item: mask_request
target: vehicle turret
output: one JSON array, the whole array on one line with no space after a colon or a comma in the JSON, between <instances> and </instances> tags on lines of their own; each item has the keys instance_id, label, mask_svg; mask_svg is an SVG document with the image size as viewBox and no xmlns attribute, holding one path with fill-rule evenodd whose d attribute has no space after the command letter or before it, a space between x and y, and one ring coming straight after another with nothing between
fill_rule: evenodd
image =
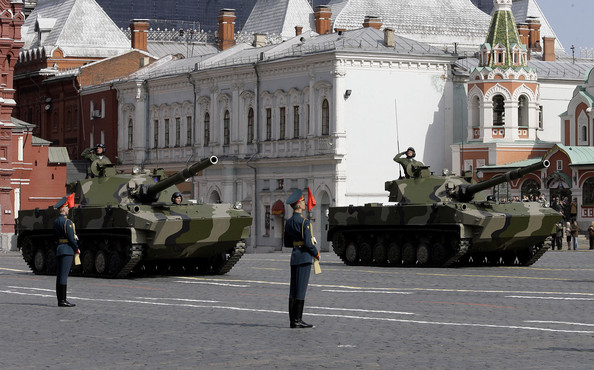
<instances>
[{"instance_id":1,"label":"vehicle turret","mask_svg":"<svg viewBox=\"0 0 594 370\"><path fill-rule=\"evenodd\" d=\"M85 205L123 204L136 203L148 204L156 202L169 202L172 193L178 190L175 186L213 165L218 164L218 159L215 155L192 164L172 176L167 176L162 169L146 170L134 169L132 175L116 173L113 165L101 166L97 167L99 175L79 181L70 185L71 191L76 193L75 199L77 203Z\"/></svg>"},{"instance_id":2,"label":"vehicle turret","mask_svg":"<svg viewBox=\"0 0 594 370\"><path fill-rule=\"evenodd\" d=\"M529 173L534 172L549 166L549 162L545 160L525 167L516 169L482 182L472 184L468 178L446 174L442 176L429 175L428 167L424 167L421 171L417 171L418 175L412 178L387 181L385 184L385 190L389 192L389 201L398 202L403 204L414 203L457 202L469 202L474 200L475 196L481 192L497 185L517 179ZM482 201L486 199L478 199Z\"/></svg>"},{"instance_id":3,"label":"vehicle turret","mask_svg":"<svg viewBox=\"0 0 594 370\"><path fill-rule=\"evenodd\" d=\"M173 274L223 274L229 271L245 252L245 239L249 237L252 218L239 204L221 203L208 204L187 200L180 203L172 202L172 195L180 192L176 185L217 163L217 157L213 156L192 164L168 178L163 169L145 170L136 169L127 174L117 170L112 164L92 162L90 177L71 184L69 193L74 192L77 205L69 210L68 216L75 224L81 256L82 265L71 272L76 275L120 278L132 275L175 273ZM16 231L18 238L17 244L26 262L36 274L54 274L56 261L53 223L58 214L54 206L47 209L23 210L19 211Z\"/></svg>"}]
</instances>

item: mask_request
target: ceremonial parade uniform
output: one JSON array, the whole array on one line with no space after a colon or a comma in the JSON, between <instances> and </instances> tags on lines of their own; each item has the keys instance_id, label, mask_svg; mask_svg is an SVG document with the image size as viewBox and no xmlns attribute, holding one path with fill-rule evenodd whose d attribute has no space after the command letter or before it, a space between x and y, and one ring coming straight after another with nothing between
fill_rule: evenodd
<instances>
[{"instance_id":1,"label":"ceremonial parade uniform","mask_svg":"<svg viewBox=\"0 0 594 370\"><path fill-rule=\"evenodd\" d=\"M58 244L56 251L56 293L58 301L58 306L63 307L72 307L76 305L66 301L67 284L67 280L72 264L75 253L78 253L78 245L76 237L75 228L73 221L67 218L66 214L61 213L54 222L54 234ZM63 197L55 206L57 208L67 207L67 198Z\"/></svg>"},{"instance_id":2,"label":"ceremonial parade uniform","mask_svg":"<svg viewBox=\"0 0 594 370\"><path fill-rule=\"evenodd\" d=\"M286 221L284 233L284 246L292 249L290 264L291 268L291 273L289 301L290 328L305 328L314 326L302 321L302 316L305 297L310 275L313 258L319 258L319 254L314 244L311 225L309 220L303 217L298 202L304 202L301 191L296 191L287 201L295 210L292 217Z\"/></svg>"}]
</instances>

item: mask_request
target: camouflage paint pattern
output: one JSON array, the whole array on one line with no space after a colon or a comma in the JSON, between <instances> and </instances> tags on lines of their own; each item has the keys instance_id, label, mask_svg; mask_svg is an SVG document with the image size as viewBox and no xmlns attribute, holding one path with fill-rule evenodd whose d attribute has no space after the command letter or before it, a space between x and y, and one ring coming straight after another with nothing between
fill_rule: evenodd
<instances>
[{"instance_id":1,"label":"camouflage paint pattern","mask_svg":"<svg viewBox=\"0 0 594 370\"><path fill-rule=\"evenodd\" d=\"M171 195L178 190L175 186L169 186L153 196L147 196L151 186L162 184L166 177L161 169L133 175L118 174L114 171L105 176L86 179L70 185L75 194L75 201L81 205L69 210L69 218L75 222L81 251L88 249L97 252L103 248L111 254L110 247L105 247L101 243L111 244L120 251L118 257L125 263L130 252L121 246L122 242L142 247L142 261L151 261L185 259L206 259L230 253L249 236L252 219L247 212L232 204L171 204ZM19 212L17 231L20 241L27 237L39 237L44 235L53 239L53 222L59 212L51 207L44 210L25 210ZM202 165L185 172L180 181L211 165L205 160ZM23 252L25 259L32 258L33 252Z\"/></svg>"},{"instance_id":2,"label":"camouflage paint pattern","mask_svg":"<svg viewBox=\"0 0 594 370\"><path fill-rule=\"evenodd\" d=\"M458 256L486 253L498 257L506 253L526 253L535 246L539 248L550 235L554 233L555 225L561 218L561 214L538 202L498 203L487 200L486 188L509 180L509 176L502 176L487 183L472 184L463 177L426 175L422 177L395 180L386 182L386 190L390 192L389 200L398 203L389 205L375 204L367 204L363 206L331 207L329 213L329 226L327 240L341 244L334 247L336 253L345 260L345 245L352 242L360 248L363 243L368 245L387 244L394 240L420 242L426 239L436 243L443 242L443 234L450 234L448 241L464 241L466 250ZM546 167L548 163L542 162L511 174L512 178ZM458 249L454 248L452 256ZM383 256L380 249L379 256Z\"/></svg>"}]
</instances>

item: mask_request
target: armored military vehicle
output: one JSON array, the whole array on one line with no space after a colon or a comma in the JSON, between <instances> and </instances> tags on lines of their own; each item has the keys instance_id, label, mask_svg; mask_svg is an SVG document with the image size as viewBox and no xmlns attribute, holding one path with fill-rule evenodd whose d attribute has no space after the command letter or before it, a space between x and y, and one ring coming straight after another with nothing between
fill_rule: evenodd
<instances>
[{"instance_id":1,"label":"armored military vehicle","mask_svg":"<svg viewBox=\"0 0 594 370\"><path fill-rule=\"evenodd\" d=\"M91 164L92 177L70 184L71 192L75 192L75 200L79 205L71 209L68 217L74 221L79 241L82 265L72 270L74 275L124 278L131 274L166 273L187 274L223 274L229 271L245 252L244 239L248 237L252 218L239 204L171 204L172 194L178 190L175 186L218 162L217 157L213 156L196 163L168 178L161 168L154 171L134 169L132 174L117 174L114 165ZM53 235L53 223L59 211L50 206L46 209L20 210L17 222L18 246L26 262L35 274L55 274L55 243Z\"/></svg>"},{"instance_id":2,"label":"armored military vehicle","mask_svg":"<svg viewBox=\"0 0 594 370\"><path fill-rule=\"evenodd\" d=\"M335 207L329 209L329 225L327 237L332 243L335 253L347 264L403 266L429 266L446 267L456 265L531 265L550 247L554 226L562 218L559 213L538 202L499 203L492 200L486 190L496 185L516 179L549 166L548 160L511 171L483 182L473 184L464 177L449 175L439 176L431 175L427 167L411 169L414 176L386 182L384 187L389 193L389 201L398 203L388 205L368 204L361 206Z\"/></svg>"}]
</instances>

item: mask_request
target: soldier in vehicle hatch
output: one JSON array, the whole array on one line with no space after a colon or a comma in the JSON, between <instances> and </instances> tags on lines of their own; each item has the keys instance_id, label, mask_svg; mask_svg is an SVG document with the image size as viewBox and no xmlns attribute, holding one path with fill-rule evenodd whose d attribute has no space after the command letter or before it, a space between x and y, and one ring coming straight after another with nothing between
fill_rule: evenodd
<instances>
[{"instance_id":1,"label":"soldier in vehicle hatch","mask_svg":"<svg viewBox=\"0 0 594 370\"><path fill-rule=\"evenodd\" d=\"M105 154L106 150L104 144L98 144L94 147L91 147L84 150L81 154L81 156L91 162L91 166L87 169L87 173L88 177L92 177L96 174L92 171L98 172L98 168L92 168L111 164L111 162Z\"/></svg>"},{"instance_id":2,"label":"soldier in vehicle hatch","mask_svg":"<svg viewBox=\"0 0 594 370\"><path fill-rule=\"evenodd\" d=\"M398 163L403 167L405 174L406 178L416 177L417 173L416 174L417 170L425 166L422 162L415 160L416 153L413 147L409 147L407 150L396 155L393 160Z\"/></svg>"},{"instance_id":3,"label":"soldier in vehicle hatch","mask_svg":"<svg viewBox=\"0 0 594 370\"><path fill-rule=\"evenodd\" d=\"M174 193L171 198L171 201L173 205L180 205L182 202L183 198L181 193L179 192L174 192Z\"/></svg>"}]
</instances>

